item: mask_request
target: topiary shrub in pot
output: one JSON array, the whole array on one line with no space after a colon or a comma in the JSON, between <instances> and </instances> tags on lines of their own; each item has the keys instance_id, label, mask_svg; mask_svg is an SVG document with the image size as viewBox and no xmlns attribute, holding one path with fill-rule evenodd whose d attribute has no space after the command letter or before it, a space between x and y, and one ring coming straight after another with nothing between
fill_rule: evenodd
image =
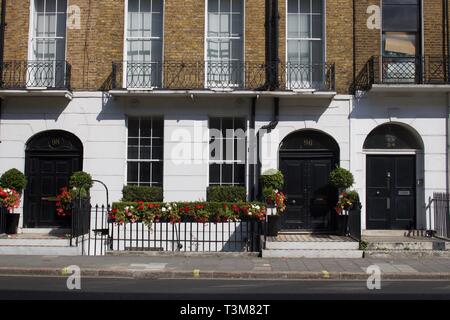
<instances>
[{"instance_id":1,"label":"topiary shrub in pot","mask_svg":"<svg viewBox=\"0 0 450 320\"><path fill-rule=\"evenodd\" d=\"M0 206L6 209L7 214L5 218L6 226L6 230L5 230L7 234L16 234L18 231L18 226L20 218L20 214L14 213L14 209L20 208L20 201L21 195L27 184L27 180L25 176L22 172L17 169L12 169L5 172L0 178Z\"/></svg>"},{"instance_id":2,"label":"topiary shrub in pot","mask_svg":"<svg viewBox=\"0 0 450 320\"><path fill-rule=\"evenodd\" d=\"M286 207L285 202L286 198L280 190L284 185L284 176L282 172L276 169L271 169L264 172L260 177L260 185L262 192L262 196L266 204L272 207L272 211L276 214L267 215L268 222L268 226L267 230L269 236L277 237L280 227L281 219L280 214L285 211Z\"/></svg>"},{"instance_id":3,"label":"topiary shrub in pot","mask_svg":"<svg viewBox=\"0 0 450 320\"><path fill-rule=\"evenodd\" d=\"M89 198L90 190L91 189L93 185L93 181L92 176L88 173L81 171L72 174L69 181L69 186L74 197Z\"/></svg>"},{"instance_id":4,"label":"topiary shrub in pot","mask_svg":"<svg viewBox=\"0 0 450 320\"><path fill-rule=\"evenodd\" d=\"M348 221L349 211L355 203L355 201L359 201L359 197L356 191L346 191L353 186L354 182L354 178L353 174L349 171L343 168L338 167L329 174L330 185L338 190L339 194L338 201L335 207L335 210L338 216L337 220L337 224L338 234L345 236L348 234Z\"/></svg>"},{"instance_id":5,"label":"topiary shrub in pot","mask_svg":"<svg viewBox=\"0 0 450 320\"><path fill-rule=\"evenodd\" d=\"M7 171L0 177L0 186L4 188L15 189L13 190L17 191L20 195L22 192L25 188L27 184L27 179L25 175L20 171L17 169L11 169Z\"/></svg>"}]
</instances>

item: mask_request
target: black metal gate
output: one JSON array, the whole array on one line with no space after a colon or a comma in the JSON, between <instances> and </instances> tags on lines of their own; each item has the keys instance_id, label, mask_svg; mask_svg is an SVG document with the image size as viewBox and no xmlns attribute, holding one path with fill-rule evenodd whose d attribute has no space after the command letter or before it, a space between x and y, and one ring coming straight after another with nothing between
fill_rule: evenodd
<instances>
[{"instance_id":1,"label":"black metal gate","mask_svg":"<svg viewBox=\"0 0 450 320\"><path fill-rule=\"evenodd\" d=\"M450 204L450 195L446 193L434 193L429 205L430 215L429 217L432 231L434 235L438 237L450 239L450 210L449 212Z\"/></svg>"}]
</instances>

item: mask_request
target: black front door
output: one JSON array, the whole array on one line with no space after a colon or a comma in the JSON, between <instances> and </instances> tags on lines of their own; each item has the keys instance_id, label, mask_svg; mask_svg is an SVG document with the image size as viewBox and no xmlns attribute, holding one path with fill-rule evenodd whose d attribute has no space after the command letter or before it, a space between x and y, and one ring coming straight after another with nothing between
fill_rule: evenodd
<instances>
[{"instance_id":1,"label":"black front door","mask_svg":"<svg viewBox=\"0 0 450 320\"><path fill-rule=\"evenodd\" d=\"M298 229L316 231L321 231L330 230L332 222L331 220L332 204L336 199L335 193L329 185L329 175L334 167L335 162L333 157L296 157L291 155L280 158L280 169L283 173L285 177L285 184L283 192L287 195L287 210L282 216L282 229Z\"/></svg>"},{"instance_id":2,"label":"black front door","mask_svg":"<svg viewBox=\"0 0 450 320\"><path fill-rule=\"evenodd\" d=\"M416 163L415 156L394 156L367 156L367 229L383 229L406 230L415 228L416 204L415 173Z\"/></svg>"},{"instance_id":3,"label":"black front door","mask_svg":"<svg viewBox=\"0 0 450 320\"><path fill-rule=\"evenodd\" d=\"M47 156L31 155L27 158L26 169L27 175L29 182L26 192L26 202L24 220L24 226L29 228L64 227L68 226L68 218L61 218L56 213L55 201L49 201L45 198L54 197L60 193L60 189L68 186L70 176L75 172L80 170L80 158L76 156L67 157L63 156L55 157Z\"/></svg>"}]
</instances>

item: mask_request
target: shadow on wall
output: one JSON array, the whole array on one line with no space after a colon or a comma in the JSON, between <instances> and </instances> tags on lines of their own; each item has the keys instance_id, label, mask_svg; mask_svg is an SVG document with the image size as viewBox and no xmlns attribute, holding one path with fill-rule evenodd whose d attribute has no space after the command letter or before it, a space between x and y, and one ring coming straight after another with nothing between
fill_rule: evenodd
<instances>
[{"instance_id":1,"label":"shadow on wall","mask_svg":"<svg viewBox=\"0 0 450 320\"><path fill-rule=\"evenodd\" d=\"M2 120L52 120L56 122L64 112L70 103L70 100L61 97L43 98L28 97L26 98L7 98L2 111Z\"/></svg>"}]
</instances>

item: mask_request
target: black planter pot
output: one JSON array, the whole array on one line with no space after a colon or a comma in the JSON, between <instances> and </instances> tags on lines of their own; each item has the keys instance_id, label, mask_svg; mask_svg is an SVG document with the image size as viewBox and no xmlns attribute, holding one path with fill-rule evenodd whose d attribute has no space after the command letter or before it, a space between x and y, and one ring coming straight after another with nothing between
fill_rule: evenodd
<instances>
[{"instance_id":1,"label":"black planter pot","mask_svg":"<svg viewBox=\"0 0 450 320\"><path fill-rule=\"evenodd\" d=\"M9 235L16 234L17 234L18 230L18 226L20 218L20 214L7 214L6 217L6 234L11 234Z\"/></svg>"},{"instance_id":2,"label":"black planter pot","mask_svg":"<svg viewBox=\"0 0 450 320\"><path fill-rule=\"evenodd\" d=\"M347 236L348 232L348 215L339 215L337 221L338 230L338 234L343 236Z\"/></svg>"},{"instance_id":3,"label":"black planter pot","mask_svg":"<svg viewBox=\"0 0 450 320\"><path fill-rule=\"evenodd\" d=\"M267 233L268 236L274 237L278 236L278 234L280 227L280 223L281 221L280 216L276 215L270 215L272 216L268 216L268 220Z\"/></svg>"}]
</instances>

